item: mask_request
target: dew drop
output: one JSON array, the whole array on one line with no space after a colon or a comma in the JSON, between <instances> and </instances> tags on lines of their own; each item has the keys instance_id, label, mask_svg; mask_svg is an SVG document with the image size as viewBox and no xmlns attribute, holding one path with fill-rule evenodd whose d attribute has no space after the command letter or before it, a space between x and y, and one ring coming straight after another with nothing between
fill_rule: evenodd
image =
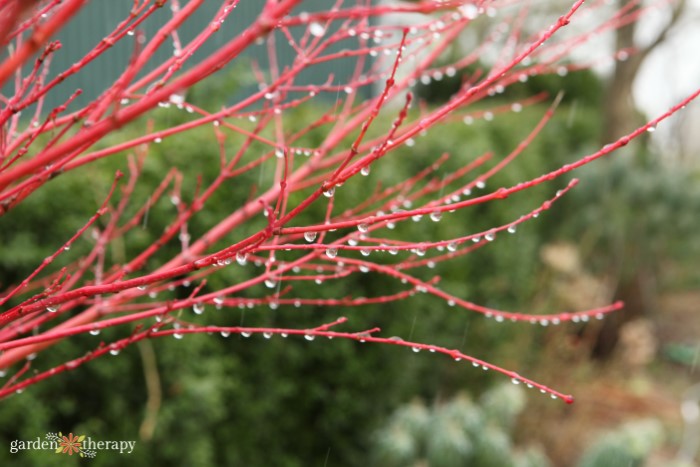
<instances>
[{"instance_id":1,"label":"dew drop","mask_svg":"<svg viewBox=\"0 0 700 467\"><path fill-rule=\"evenodd\" d=\"M111 348L109 352L111 355L116 356L120 353L120 350L117 348Z\"/></svg>"},{"instance_id":2,"label":"dew drop","mask_svg":"<svg viewBox=\"0 0 700 467\"><path fill-rule=\"evenodd\" d=\"M315 335L311 334L305 334L304 337L307 341L313 341L315 339Z\"/></svg>"},{"instance_id":3,"label":"dew drop","mask_svg":"<svg viewBox=\"0 0 700 467\"><path fill-rule=\"evenodd\" d=\"M652 125L648 127L646 131L650 133L651 133L655 132L656 128L656 126L654 125Z\"/></svg>"},{"instance_id":4,"label":"dew drop","mask_svg":"<svg viewBox=\"0 0 700 467\"><path fill-rule=\"evenodd\" d=\"M513 234L516 232L516 226L514 225L512 225L508 227L507 230L508 233Z\"/></svg>"},{"instance_id":5,"label":"dew drop","mask_svg":"<svg viewBox=\"0 0 700 467\"><path fill-rule=\"evenodd\" d=\"M236 255L236 260L238 264L242 266L246 264L247 262L247 254L240 252L239 251Z\"/></svg>"},{"instance_id":6,"label":"dew drop","mask_svg":"<svg viewBox=\"0 0 700 467\"><path fill-rule=\"evenodd\" d=\"M418 347L412 347L412 351L416 353L420 352L422 350Z\"/></svg>"},{"instance_id":7,"label":"dew drop","mask_svg":"<svg viewBox=\"0 0 700 467\"><path fill-rule=\"evenodd\" d=\"M273 335L273 333L271 332L265 332L264 331L263 336L266 339L270 339Z\"/></svg>"},{"instance_id":8,"label":"dew drop","mask_svg":"<svg viewBox=\"0 0 700 467\"><path fill-rule=\"evenodd\" d=\"M336 257L338 252L337 248L336 248L330 247L332 248L327 248L325 253L327 257L331 258L335 258Z\"/></svg>"},{"instance_id":9,"label":"dew drop","mask_svg":"<svg viewBox=\"0 0 700 467\"><path fill-rule=\"evenodd\" d=\"M430 214L430 219L434 222L438 222L440 221L442 217L442 213L439 211L435 211Z\"/></svg>"},{"instance_id":10,"label":"dew drop","mask_svg":"<svg viewBox=\"0 0 700 467\"><path fill-rule=\"evenodd\" d=\"M242 337L247 338L248 338L253 334L250 332L244 331L240 333Z\"/></svg>"},{"instance_id":11,"label":"dew drop","mask_svg":"<svg viewBox=\"0 0 700 467\"><path fill-rule=\"evenodd\" d=\"M92 329L94 330L90 330L89 333L94 336L95 336L100 334L100 329Z\"/></svg>"},{"instance_id":12,"label":"dew drop","mask_svg":"<svg viewBox=\"0 0 700 467\"><path fill-rule=\"evenodd\" d=\"M334 195L335 191L335 187L331 187L326 190L323 191L323 195L328 198L332 198Z\"/></svg>"},{"instance_id":13,"label":"dew drop","mask_svg":"<svg viewBox=\"0 0 700 467\"><path fill-rule=\"evenodd\" d=\"M357 226L359 232L364 233L368 232L369 228L368 224L364 223L362 223Z\"/></svg>"},{"instance_id":14,"label":"dew drop","mask_svg":"<svg viewBox=\"0 0 700 467\"><path fill-rule=\"evenodd\" d=\"M197 303L193 305L193 309L194 313L200 315L204 312L205 308L204 304L200 303Z\"/></svg>"},{"instance_id":15,"label":"dew drop","mask_svg":"<svg viewBox=\"0 0 700 467\"><path fill-rule=\"evenodd\" d=\"M366 176L368 176L370 173L370 166L363 166L360 171L361 175Z\"/></svg>"},{"instance_id":16,"label":"dew drop","mask_svg":"<svg viewBox=\"0 0 700 467\"><path fill-rule=\"evenodd\" d=\"M58 310L58 308L54 306L48 306L47 308L46 306L46 311L47 311L51 313L56 313Z\"/></svg>"},{"instance_id":17,"label":"dew drop","mask_svg":"<svg viewBox=\"0 0 700 467\"><path fill-rule=\"evenodd\" d=\"M220 333L222 337L226 338L230 336L230 331L222 330Z\"/></svg>"},{"instance_id":18,"label":"dew drop","mask_svg":"<svg viewBox=\"0 0 700 467\"><path fill-rule=\"evenodd\" d=\"M266 287L271 289L275 287L277 285L277 281L269 278L264 280L264 283Z\"/></svg>"},{"instance_id":19,"label":"dew drop","mask_svg":"<svg viewBox=\"0 0 700 467\"><path fill-rule=\"evenodd\" d=\"M304 239L308 242L314 242L317 236L317 232L308 231L304 233Z\"/></svg>"},{"instance_id":20,"label":"dew drop","mask_svg":"<svg viewBox=\"0 0 700 467\"><path fill-rule=\"evenodd\" d=\"M368 249L361 249L360 251L361 255L366 257L370 255L371 251Z\"/></svg>"},{"instance_id":21,"label":"dew drop","mask_svg":"<svg viewBox=\"0 0 700 467\"><path fill-rule=\"evenodd\" d=\"M494 240L495 238L495 233L493 232L488 232L484 237L486 240L490 242Z\"/></svg>"},{"instance_id":22,"label":"dew drop","mask_svg":"<svg viewBox=\"0 0 700 467\"><path fill-rule=\"evenodd\" d=\"M511 381L514 385L518 385L522 382L517 378L512 378Z\"/></svg>"},{"instance_id":23,"label":"dew drop","mask_svg":"<svg viewBox=\"0 0 700 467\"><path fill-rule=\"evenodd\" d=\"M447 246L447 250L451 252L455 252L458 248L458 244L455 242L449 242Z\"/></svg>"}]
</instances>

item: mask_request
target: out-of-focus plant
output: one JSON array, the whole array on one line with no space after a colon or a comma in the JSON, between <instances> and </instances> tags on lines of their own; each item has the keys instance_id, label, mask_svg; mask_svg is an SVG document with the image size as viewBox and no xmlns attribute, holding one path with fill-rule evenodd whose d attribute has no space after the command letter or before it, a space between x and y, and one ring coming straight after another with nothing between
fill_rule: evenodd
<instances>
[{"instance_id":1,"label":"out-of-focus plant","mask_svg":"<svg viewBox=\"0 0 700 467\"><path fill-rule=\"evenodd\" d=\"M467 394L461 394L446 402L430 407L419 401L400 407L391 417L387 425L380 430L376 437L375 453L377 465L390 466L428 465L433 466L475 465L484 466L550 466L546 456L537 448L516 449L511 439L511 433L515 419L525 404L524 390L516 385L504 384L485 392L478 402L471 400Z\"/></svg>"},{"instance_id":2,"label":"out-of-focus plant","mask_svg":"<svg viewBox=\"0 0 700 467\"><path fill-rule=\"evenodd\" d=\"M179 339L194 333L307 339L335 338L434 352L504 374L515 381L571 403L573 397L456 349L380 334L379 328L358 329L346 324L345 309L409 299L416 294L428 294L439 304L478 313L497 322L509 320L544 325L586 321L620 309L622 304L544 315L499 310L443 290L430 268L447 260L457 261L541 215L578 183L565 179L569 172L615 151L690 103L700 90L645 125L594 152L532 178L493 188L487 184L527 148L550 120L561 99L544 93L504 102L492 98L534 75L561 74L582 67L566 62L570 52L597 34L636 20L643 11L623 9L586 29L571 27L584 3L579 0L530 35L521 26L530 19L528 7L508 2L436 1L376 5L368 0L337 1L317 11L306 11L304 0L258 1L259 15L206 58L194 53L221 31L243 1L227 0L193 40L183 44L177 31L204 2L135 1L127 16L105 26L105 35L79 62L49 76L50 57L60 52L60 44L50 37L86 4L85 0L7 1L0 2L0 42L6 49L0 68L0 86L11 82L11 94L3 96L0 111L0 220L3 230L13 229L12 214L35 193L76 173L102 197L70 238L56 239L46 259L25 277L5 287L0 300L0 368L7 380L0 392L1 397L144 340L163 337ZM530 130L515 147L476 154L462 147L409 160L394 157L401 146L419 152L421 136L451 119L491 121L497 113L519 114L523 108L544 100L552 103L537 120L520 122ZM74 104L79 89L61 106L46 110L41 104L57 85L124 40L133 46L133 56L121 75L85 106ZM405 224L437 222L545 185L552 194L532 201L530 209L500 224L464 230L448 238L432 238L429 228L417 233ZM188 90L233 62L252 46L266 49L268 67L251 66L258 90L229 102L188 101ZM144 200L134 195L157 145L170 145L169 157L196 161L199 148L187 149L188 131L207 128L218 157L199 173L189 167L162 169L161 182L150 187ZM309 306L330 308L337 315L312 326L245 326L225 319L233 308L268 308L279 313ZM344 296L310 295L299 283L336 283L367 273L390 279L394 285L369 298L356 290ZM448 78L479 62L448 101L437 107L414 106L411 89L419 82ZM66 357L64 363L42 367L42 353L80 335L107 336L107 328L119 334ZM474 52L442 63L440 59L462 32L477 25L486 35ZM313 84L300 80L321 64L355 58L355 70L347 81L338 83L333 76L316 76ZM90 165L112 157L123 157L123 169L115 173L111 187L91 178ZM387 164L411 167L411 176L386 184L371 179L371 170ZM172 15L153 37L146 37L140 26L167 4ZM298 122L305 105L326 97L327 112L314 120ZM161 128L148 118L162 106L178 110L180 115ZM159 233L148 229L150 213L170 213L170 223ZM209 218L207 206L215 199L228 201L231 210L221 218ZM376 20L399 13L416 18L409 27ZM292 63L284 64L277 59L281 45L294 51ZM173 53L153 67L157 49L172 46ZM135 132L127 139L111 138L125 127ZM3 259L21 253L21 240L12 251L2 250ZM320 205L322 214L310 219L301 215ZM359 97L372 87L379 90L369 100ZM587 7L596 12L601 2Z\"/></svg>"},{"instance_id":3,"label":"out-of-focus plant","mask_svg":"<svg viewBox=\"0 0 700 467\"><path fill-rule=\"evenodd\" d=\"M629 422L614 430L601 435L599 439L585 451L577 466L582 467L610 467L623 465L632 467L646 465L646 461L651 452L663 441L663 428L660 422L650 419Z\"/></svg>"}]
</instances>

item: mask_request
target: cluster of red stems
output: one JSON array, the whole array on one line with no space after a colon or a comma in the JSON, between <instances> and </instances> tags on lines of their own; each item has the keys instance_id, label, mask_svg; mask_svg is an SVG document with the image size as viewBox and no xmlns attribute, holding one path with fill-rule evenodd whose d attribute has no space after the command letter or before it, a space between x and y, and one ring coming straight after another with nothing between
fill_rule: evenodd
<instances>
[{"instance_id":1,"label":"cluster of red stems","mask_svg":"<svg viewBox=\"0 0 700 467\"><path fill-rule=\"evenodd\" d=\"M205 306L221 309L267 305L272 308L310 305L347 308L407 299L416 293L428 293L443 303L499 321L521 321L543 325L587 321L622 308L620 302L596 309L541 315L503 311L479 305L440 290L438 276L426 281L413 274L486 246L500 232L510 232L547 209L577 183L575 179L535 209L506 224L456 238L424 239L391 238L394 224L430 218L507 198L511 194L554 180L617 149L685 106L698 92L635 131L589 155L536 178L489 192L484 183L520 154L553 116L557 98L520 144L501 159L490 153L462 163L459 170L435 177L448 155L424 160L425 169L399 184L371 192L363 204L339 213L333 199L343 195L341 185L359 174L368 176L371 165L390 158L396 147L416 145L416 138L448 119L488 118L489 111L470 109L475 103L535 74L558 73L593 65L564 63L573 49L597 35L638 19L644 9L623 9L603 18L600 0L586 7L578 0L548 26L533 34L526 33L528 8L510 0L429 0L378 5L368 0L329 1L326 11L304 12L304 0L266 0L257 19L203 60L192 64L192 55L235 14L240 0L223 0L218 11L190 43L180 43L177 30L205 1L134 0L131 12L78 62L49 79L49 60L61 47L52 37L86 4L85 0L0 0L0 42L8 50L0 67L0 86L12 85L14 95L0 95L0 217L60 173L78 169L98 159L127 154L127 175L118 174L97 211L21 282L0 292L0 370L6 381L0 390L0 398L109 353L114 354L139 340L192 333L211 333L313 338L338 338L435 352L507 375L513 380L570 403L573 397L455 349L379 335L379 329L341 331L345 316L310 329L289 329L206 325ZM220 174L186 201L179 187L183 174L171 170L134 217L123 218L149 146L168 138L184 138L189 129L208 125L220 146ZM186 91L236 59L251 46L267 45L270 69L256 71L260 90L216 111L207 111L187 102ZM45 112L43 100L63 79L77 73L119 41L128 41L136 52L121 75L84 108L72 105L79 89L63 105ZM265 164L275 169L274 184L257 187L257 195L239 205L199 238L190 239L187 226L221 185ZM323 299L295 297L293 282L338 280L369 271L396 279L397 289L384 296ZM110 244L138 226L149 208L165 195L176 205L176 212L164 233L154 233L151 245L126 263L106 265L105 254ZM42 351L73 336L113 327L125 328L125 338L97 345L77 358L42 372L30 371L33 359ZM454 75L480 59L492 68L469 78L447 103L410 112L413 85ZM142 136L99 150L91 149L96 142L166 103L188 113L188 122L159 131L145 129ZM356 70L346 83L304 84L296 81L305 68L350 56L357 58ZM444 51L477 20L490 25L486 39L467 55L445 65ZM329 111L302 131L290 131L284 121L291 109L325 97ZM207 277L225 267L244 267L249 262L251 278L210 293L202 293ZM216 252L210 247L258 214L266 215L266 227ZM88 233L93 233L90 253L53 272L52 262ZM173 14L155 36L146 38L139 25L164 6ZM325 205L325 217L315 225L293 225L296 218L314 202ZM171 241L183 244L178 255L164 259L156 270L146 270L145 263ZM277 65L275 42L287 41L297 54L289 67ZM315 148L295 145L310 128L324 132L324 140ZM560 32L580 15L601 19L587 30ZM173 47L173 54L147 73L143 69L161 46ZM233 155L226 153L225 139L235 133L247 141ZM516 112L539 99L530 99L491 109L495 112ZM243 298L242 293L264 282L269 288L256 298ZM176 287L189 287L187 298L160 299ZM381 137L369 137L368 129L390 121ZM312 193L300 202L290 204L290 194L303 190ZM263 154L248 149L254 141L269 148ZM370 99L359 98L360 88L375 88ZM354 47L332 52L333 44L350 42ZM397 19L410 18L412 25L401 25ZM292 259L284 258L289 250L298 250ZM343 233L329 240L328 231Z\"/></svg>"}]
</instances>

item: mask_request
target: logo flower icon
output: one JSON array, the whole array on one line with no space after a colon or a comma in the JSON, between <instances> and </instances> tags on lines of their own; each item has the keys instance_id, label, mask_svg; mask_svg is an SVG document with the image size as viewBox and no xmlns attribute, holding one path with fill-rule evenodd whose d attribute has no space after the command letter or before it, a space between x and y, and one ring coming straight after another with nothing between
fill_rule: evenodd
<instances>
[{"instance_id":1,"label":"logo flower icon","mask_svg":"<svg viewBox=\"0 0 700 467\"><path fill-rule=\"evenodd\" d=\"M68 436L62 436L59 442L59 446L56 450L56 453L66 453L73 456L73 453L79 454L81 451L81 442L85 439L85 435L76 436L69 432Z\"/></svg>"}]
</instances>

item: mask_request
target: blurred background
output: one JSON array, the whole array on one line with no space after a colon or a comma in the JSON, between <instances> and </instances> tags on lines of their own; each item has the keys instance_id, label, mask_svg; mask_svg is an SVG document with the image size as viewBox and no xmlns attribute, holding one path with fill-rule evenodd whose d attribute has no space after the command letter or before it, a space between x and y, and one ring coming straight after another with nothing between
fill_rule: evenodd
<instances>
[{"instance_id":1,"label":"blurred background","mask_svg":"<svg viewBox=\"0 0 700 467\"><path fill-rule=\"evenodd\" d=\"M83 433L102 440L137 440L136 450L126 458L101 453L89 462L99 465L130 465L429 466L697 466L700 440L700 318L700 164L700 107L696 103L628 147L577 172L582 184L539 219L457 261L438 265L429 275L440 274L444 290L486 306L539 313L586 309L623 299L627 307L599 322L545 327L485 320L420 293L405 302L348 310L314 308L231 310L223 322L297 327L312 326L351 312L354 328L381 326L384 333L462 350L576 396L574 406L553 401L494 375L432 355L358 343L189 335L184 340L166 339L139 342L114 357L105 357L0 402L0 435L3 441L35 439L49 431ZM536 121L548 107L546 102L485 119L481 111L546 91L551 97L564 90L564 99L551 122L520 158L489 182L489 187L509 186L541 174L593 152L665 110L700 84L698 1L660 6L641 22L625 26L576 58L598 63L593 69L534 77L476 105L470 118L448 121L372 170L372 176L388 185L415 172L423 156L460 151L446 166L455 169L464 158L490 150L506 155L532 129L521 121ZM88 181L82 173L62 174L60 183L50 183L5 216L0 235L0 284L17 283L82 222L123 160L119 157L93 164ZM170 166L214 178L219 152L210 132L197 130L152 147L135 199L144 199ZM552 186L539 186L504 203L478 207L456 221L429 225L431 238L446 238L506 222L535 208L552 193ZM220 76L189 91L187 100L207 109L252 85L249 63L243 60ZM367 274L309 288L308 295L338 297L360 289L368 297L396 287L385 277ZM217 197L189 226L193 237L230 211L230 199L246 199L249 187L243 182ZM428 106L445 102L468 74L488 64L478 63L454 77L416 85L415 92ZM36 364L47 368L110 338L109 330L100 337L78 336L52 349ZM0 465L78 465L82 460L32 451L13 454L1 451ZM148 230L158 232L171 220L174 208L166 202L151 208ZM115 257L128 257L153 241L145 230L111 252ZM156 129L185 121L181 111L163 108L152 117ZM312 122L326 110L322 104L293 110L293 122ZM212 278L209 287L240 280L240 272L227 270ZM479 38L475 35L455 44L448 54L464 54ZM105 143L140 134L135 124ZM361 199L361 191L344 190L349 207ZM396 227L408 236L426 227L407 225ZM321 205L305 215L311 219L325 208ZM66 42L80 27L66 31ZM264 175L249 174L251 184ZM90 12L75 20L89 22ZM323 134L310 132L310 142ZM543 8L544 19L555 13Z\"/></svg>"}]
</instances>

